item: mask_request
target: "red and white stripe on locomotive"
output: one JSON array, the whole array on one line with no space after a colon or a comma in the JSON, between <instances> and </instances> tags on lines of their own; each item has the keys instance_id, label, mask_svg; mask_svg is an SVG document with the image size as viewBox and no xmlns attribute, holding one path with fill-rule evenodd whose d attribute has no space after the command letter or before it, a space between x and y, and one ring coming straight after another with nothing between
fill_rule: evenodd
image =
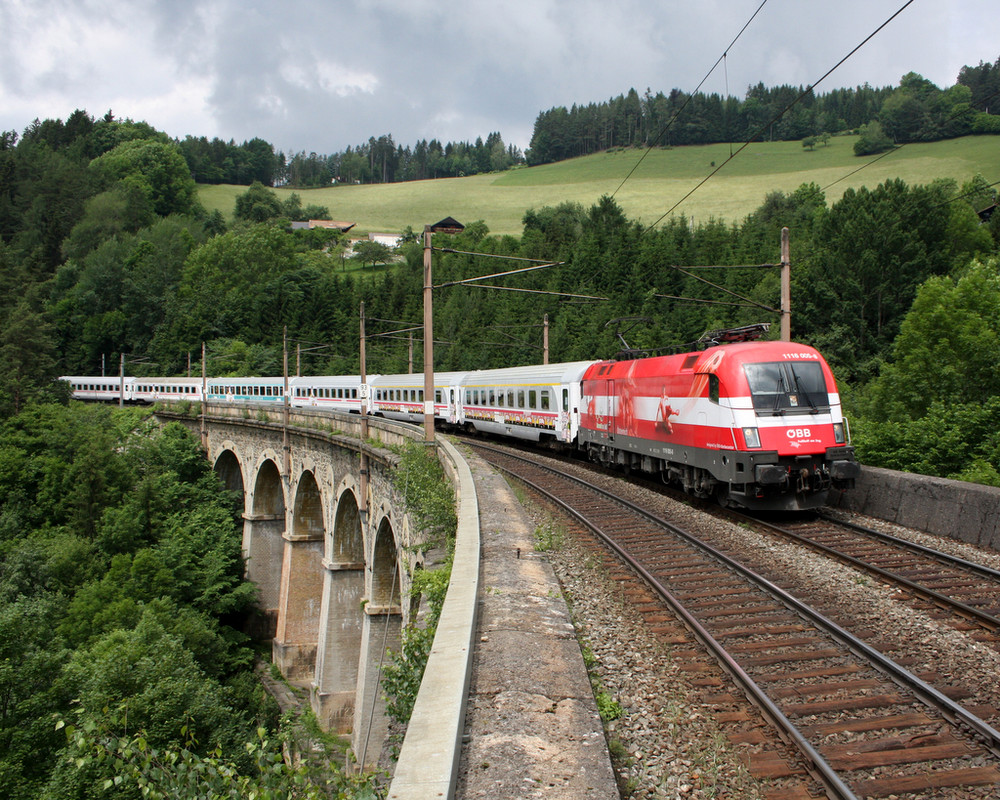
<instances>
[{"instance_id":1,"label":"red and white stripe on locomotive","mask_svg":"<svg viewBox=\"0 0 1000 800\"><path fill-rule=\"evenodd\" d=\"M822 506L831 488L849 488L860 471L849 443L835 380L826 362L814 348L788 342L742 342L711 347L700 352L593 364L583 376L579 442L595 460L661 474L667 482L678 482L691 493L757 509L795 509Z\"/></svg>"}]
</instances>

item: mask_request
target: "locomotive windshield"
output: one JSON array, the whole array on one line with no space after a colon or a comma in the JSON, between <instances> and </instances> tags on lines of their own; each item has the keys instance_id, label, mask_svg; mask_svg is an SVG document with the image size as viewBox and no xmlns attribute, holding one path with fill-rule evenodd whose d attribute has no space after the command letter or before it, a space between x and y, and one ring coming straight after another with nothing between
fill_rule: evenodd
<instances>
[{"instance_id":1,"label":"locomotive windshield","mask_svg":"<svg viewBox=\"0 0 1000 800\"><path fill-rule=\"evenodd\" d=\"M813 361L779 362L748 364L744 366L752 397L754 409L759 412L780 414L789 413L813 413L829 407L829 397L820 363Z\"/></svg>"}]
</instances>

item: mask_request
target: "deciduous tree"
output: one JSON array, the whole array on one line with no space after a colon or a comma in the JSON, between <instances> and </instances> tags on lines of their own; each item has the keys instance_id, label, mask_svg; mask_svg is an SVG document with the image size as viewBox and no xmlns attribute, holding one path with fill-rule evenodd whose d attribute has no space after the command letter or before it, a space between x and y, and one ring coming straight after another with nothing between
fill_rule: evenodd
<instances>
[{"instance_id":1,"label":"deciduous tree","mask_svg":"<svg viewBox=\"0 0 1000 800\"><path fill-rule=\"evenodd\" d=\"M363 264L371 264L373 268L379 264L385 264L389 262L393 255L393 250L388 246L380 242L372 240L362 240L354 244L353 249L355 258Z\"/></svg>"},{"instance_id":2,"label":"deciduous tree","mask_svg":"<svg viewBox=\"0 0 1000 800\"><path fill-rule=\"evenodd\" d=\"M90 167L108 188L127 178L138 181L148 190L153 209L159 216L166 216L173 213L190 214L199 209L196 186L186 162L175 144L151 139L126 141L93 161Z\"/></svg>"}]
</instances>

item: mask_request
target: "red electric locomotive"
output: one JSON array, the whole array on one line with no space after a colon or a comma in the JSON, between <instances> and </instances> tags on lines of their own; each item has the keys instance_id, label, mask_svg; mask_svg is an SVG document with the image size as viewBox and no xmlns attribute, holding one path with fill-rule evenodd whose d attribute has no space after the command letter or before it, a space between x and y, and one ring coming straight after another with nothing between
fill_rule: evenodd
<instances>
[{"instance_id":1,"label":"red electric locomotive","mask_svg":"<svg viewBox=\"0 0 1000 800\"><path fill-rule=\"evenodd\" d=\"M861 470L854 457L833 376L823 357L812 347L780 341L725 343L684 354L595 363L583 375L579 443L597 461L661 475L664 481L680 483L689 493L756 510L808 509L824 505L830 488L849 489Z\"/></svg>"}]
</instances>

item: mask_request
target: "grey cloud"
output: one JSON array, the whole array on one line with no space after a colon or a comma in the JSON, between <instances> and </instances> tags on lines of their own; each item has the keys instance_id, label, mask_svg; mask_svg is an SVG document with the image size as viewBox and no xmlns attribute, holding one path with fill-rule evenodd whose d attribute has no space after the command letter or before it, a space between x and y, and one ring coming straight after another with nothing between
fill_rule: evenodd
<instances>
[{"instance_id":1,"label":"grey cloud","mask_svg":"<svg viewBox=\"0 0 1000 800\"><path fill-rule=\"evenodd\" d=\"M147 70L158 64L179 83L211 87L204 97L190 97L191 115L185 122L182 108L153 123L175 136L190 134L245 140L258 135L286 151L334 152L389 132L399 144L412 145L419 139L472 140L498 130L507 141L525 146L537 113L553 106L602 101L629 90L692 91L759 4L759 0L703 0L697 3L655 0L517 0L447 4L425 0L343 0L335 3L214 0L160 0L124 6L105 0L37 0L31 5L0 4L0 129L22 129L33 116L63 116L89 103L91 113L103 113L111 99L142 91L140 79L117 85L70 86L60 102L58 72L39 73L30 58L11 59L8 36L31 36L22 16L56 15L65 21L106 19L148 39ZM845 0L837 8L812 0L768 3L701 90L742 96L749 85L806 84L816 80L897 8L901 0ZM893 84L912 69L944 86L955 82L959 66L1000 56L1000 21L972 0L955 0L939 5L915 4L825 81L820 91L862 83ZM100 74L107 54L93 52L93 61L72 64L75 74ZM53 88L44 102L63 107L54 112L30 91L46 83ZM135 94L136 106L150 107ZM205 105L207 118L194 114Z\"/></svg>"}]
</instances>

